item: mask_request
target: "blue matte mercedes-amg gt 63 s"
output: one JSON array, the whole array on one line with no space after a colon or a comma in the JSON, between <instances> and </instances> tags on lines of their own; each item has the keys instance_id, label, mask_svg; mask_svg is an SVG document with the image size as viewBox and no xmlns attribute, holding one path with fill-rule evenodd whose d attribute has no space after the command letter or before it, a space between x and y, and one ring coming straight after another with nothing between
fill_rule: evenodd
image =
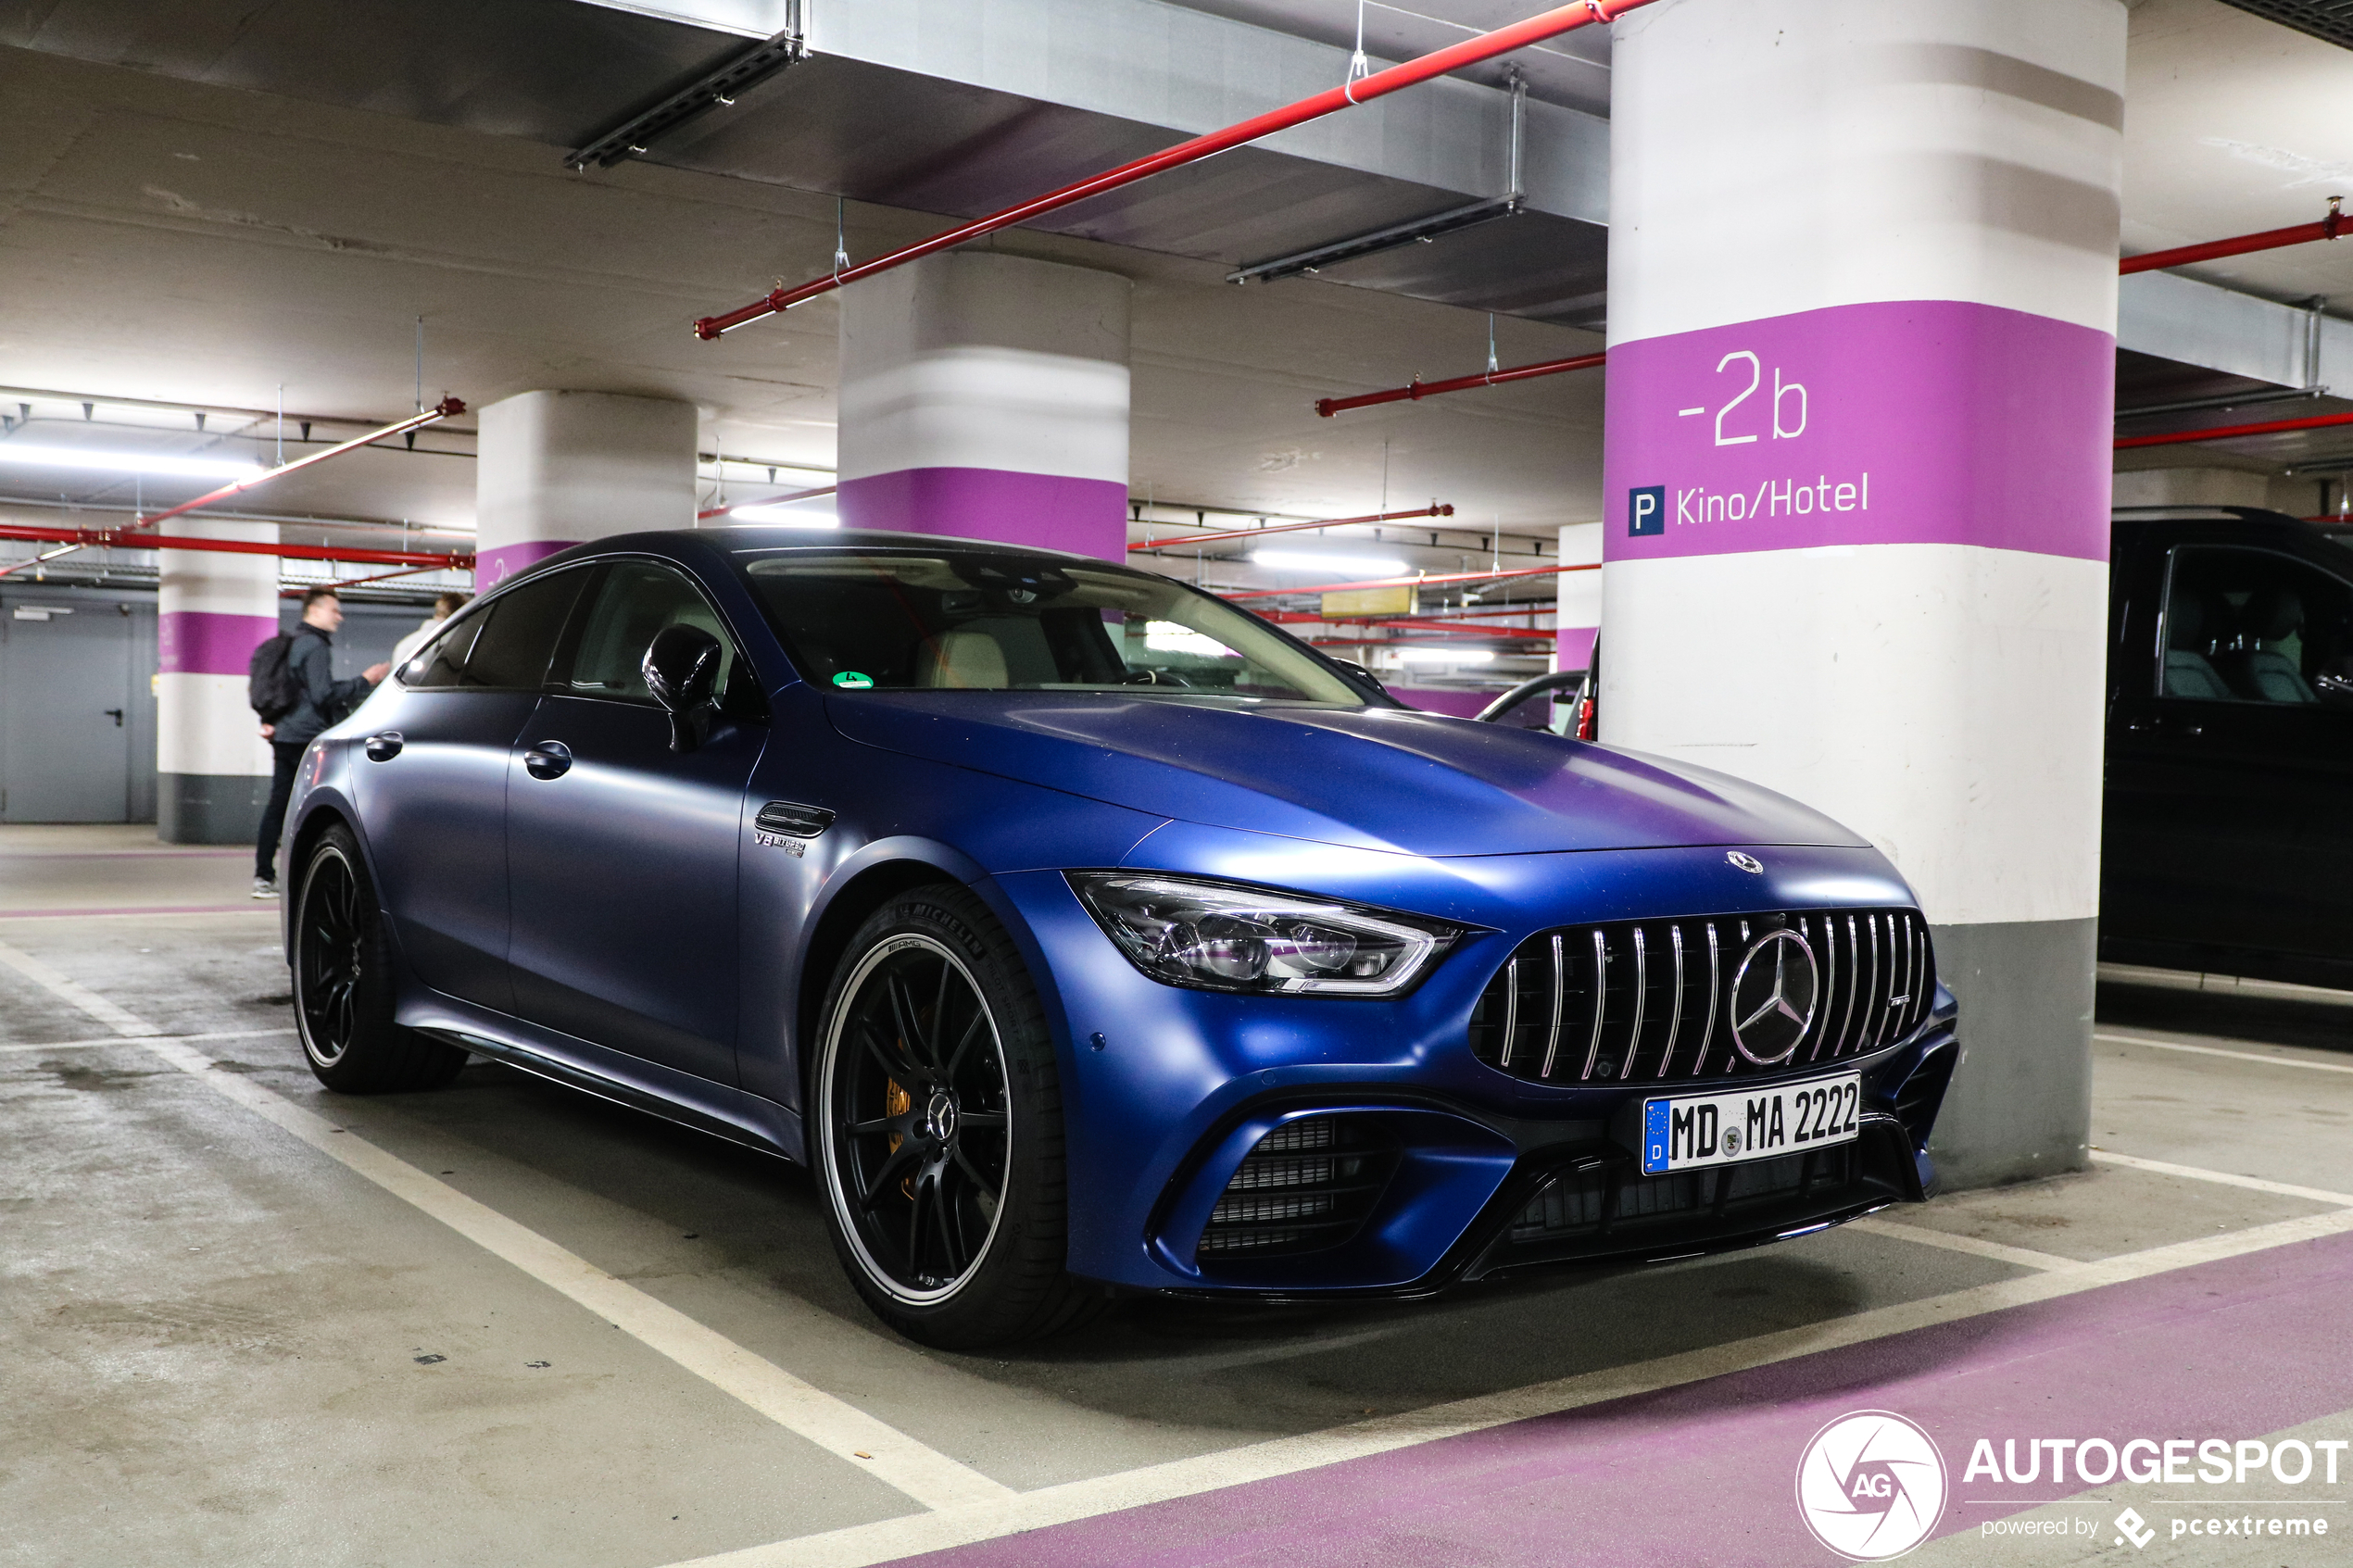
<instances>
[{"instance_id":1,"label":"blue matte mercedes-amg gt 63 s","mask_svg":"<svg viewBox=\"0 0 2353 1568\"><path fill-rule=\"evenodd\" d=\"M908 534L734 529L638 533L565 550L478 599L308 754L288 822L285 935L305 1053L327 1086L359 1093L437 1087L473 1052L809 1166L843 1265L874 1311L912 1338L965 1348L1059 1328L1122 1293L1309 1300L1405 1296L1561 1261L1677 1258L1807 1233L1925 1193L1928 1137L1956 1058L1955 1012L1913 895L1879 852L1823 816L1734 779L1535 732L1420 713L1269 623L1170 579L1065 554Z\"/></svg>"}]
</instances>

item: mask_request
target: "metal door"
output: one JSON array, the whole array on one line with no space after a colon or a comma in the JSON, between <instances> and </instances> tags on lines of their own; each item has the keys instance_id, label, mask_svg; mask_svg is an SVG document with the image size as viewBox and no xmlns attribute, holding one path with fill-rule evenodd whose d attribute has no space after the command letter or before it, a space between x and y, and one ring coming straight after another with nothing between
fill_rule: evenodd
<instances>
[{"instance_id":1,"label":"metal door","mask_svg":"<svg viewBox=\"0 0 2353 1568\"><path fill-rule=\"evenodd\" d=\"M12 600L0 622L0 821L14 822L121 822L134 820L132 792L133 735L142 729L132 698L133 619L122 606L84 600L69 603L61 596L54 600Z\"/></svg>"}]
</instances>

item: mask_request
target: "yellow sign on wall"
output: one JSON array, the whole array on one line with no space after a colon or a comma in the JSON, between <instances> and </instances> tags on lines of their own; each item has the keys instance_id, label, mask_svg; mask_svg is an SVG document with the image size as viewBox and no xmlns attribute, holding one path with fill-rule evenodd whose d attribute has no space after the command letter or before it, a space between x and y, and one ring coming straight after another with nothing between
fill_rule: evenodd
<instances>
[{"instance_id":1,"label":"yellow sign on wall","mask_svg":"<svg viewBox=\"0 0 2353 1568\"><path fill-rule=\"evenodd\" d=\"M1327 619L1360 616L1407 615L1415 612L1416 591L1412 583L1390 586L1348 590L1323 594L1321 597L1321 615Z\"/></svg>"}]
</instances>

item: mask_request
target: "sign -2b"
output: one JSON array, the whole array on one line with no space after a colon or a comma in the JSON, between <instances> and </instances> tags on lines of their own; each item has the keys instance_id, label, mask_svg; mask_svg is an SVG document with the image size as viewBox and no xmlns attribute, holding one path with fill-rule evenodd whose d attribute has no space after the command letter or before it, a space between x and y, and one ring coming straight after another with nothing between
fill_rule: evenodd
<instances>
[{"instance_id":1,"label":"sign -2b","mask_svg":"<svg viewBox=\"0 0 2353 1568\"><path fill-rule=\"evenodd\" d=\"M1745 361L1748 372L1747 384L1716 412L1714 421L1714 445L1722 446L1757 442L1757 433L1727 433L1726 420L1761 388L1762 365L1755 351L1740 350L1726 354L1716 368L1720 376L1738 361ZM1774 388L1770 406L1772 436L1777 439L1793 439L1805 433L1808 411L1808 395L1803 383L1783 381L1780 368L1776 366L1773 378ZM1679 417L1693 417L1708 413L1704 405L1679 409ZM1794 397L1795 425L1783 427L1789 399Z\"/></svg>"}]
</instances>

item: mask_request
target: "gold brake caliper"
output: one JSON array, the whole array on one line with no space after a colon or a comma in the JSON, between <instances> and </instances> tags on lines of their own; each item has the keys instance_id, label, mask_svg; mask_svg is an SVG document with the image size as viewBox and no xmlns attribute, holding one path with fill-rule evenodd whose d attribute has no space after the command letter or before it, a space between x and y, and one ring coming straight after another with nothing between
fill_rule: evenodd
<instances>
[{"instance_id":1,"label":"gold brake caliper","mask_svg":"<svg viewBox=\"0 0 2353 1568\"><path fill-rule=\"evenodd\" d=\"M912 1108L912 1097L910 1092L898 1084L895 1079L887 1079L886 1098L886 1115L895 1117L906 1114ZM902 1179L900 1188L902 1195L912 1200L914 1195L912 1190L912 1173ZM902 1136L895 1132L889 1138L888 1152L894 1156L903 1142Z\"/></svg>"}]
</instances>

